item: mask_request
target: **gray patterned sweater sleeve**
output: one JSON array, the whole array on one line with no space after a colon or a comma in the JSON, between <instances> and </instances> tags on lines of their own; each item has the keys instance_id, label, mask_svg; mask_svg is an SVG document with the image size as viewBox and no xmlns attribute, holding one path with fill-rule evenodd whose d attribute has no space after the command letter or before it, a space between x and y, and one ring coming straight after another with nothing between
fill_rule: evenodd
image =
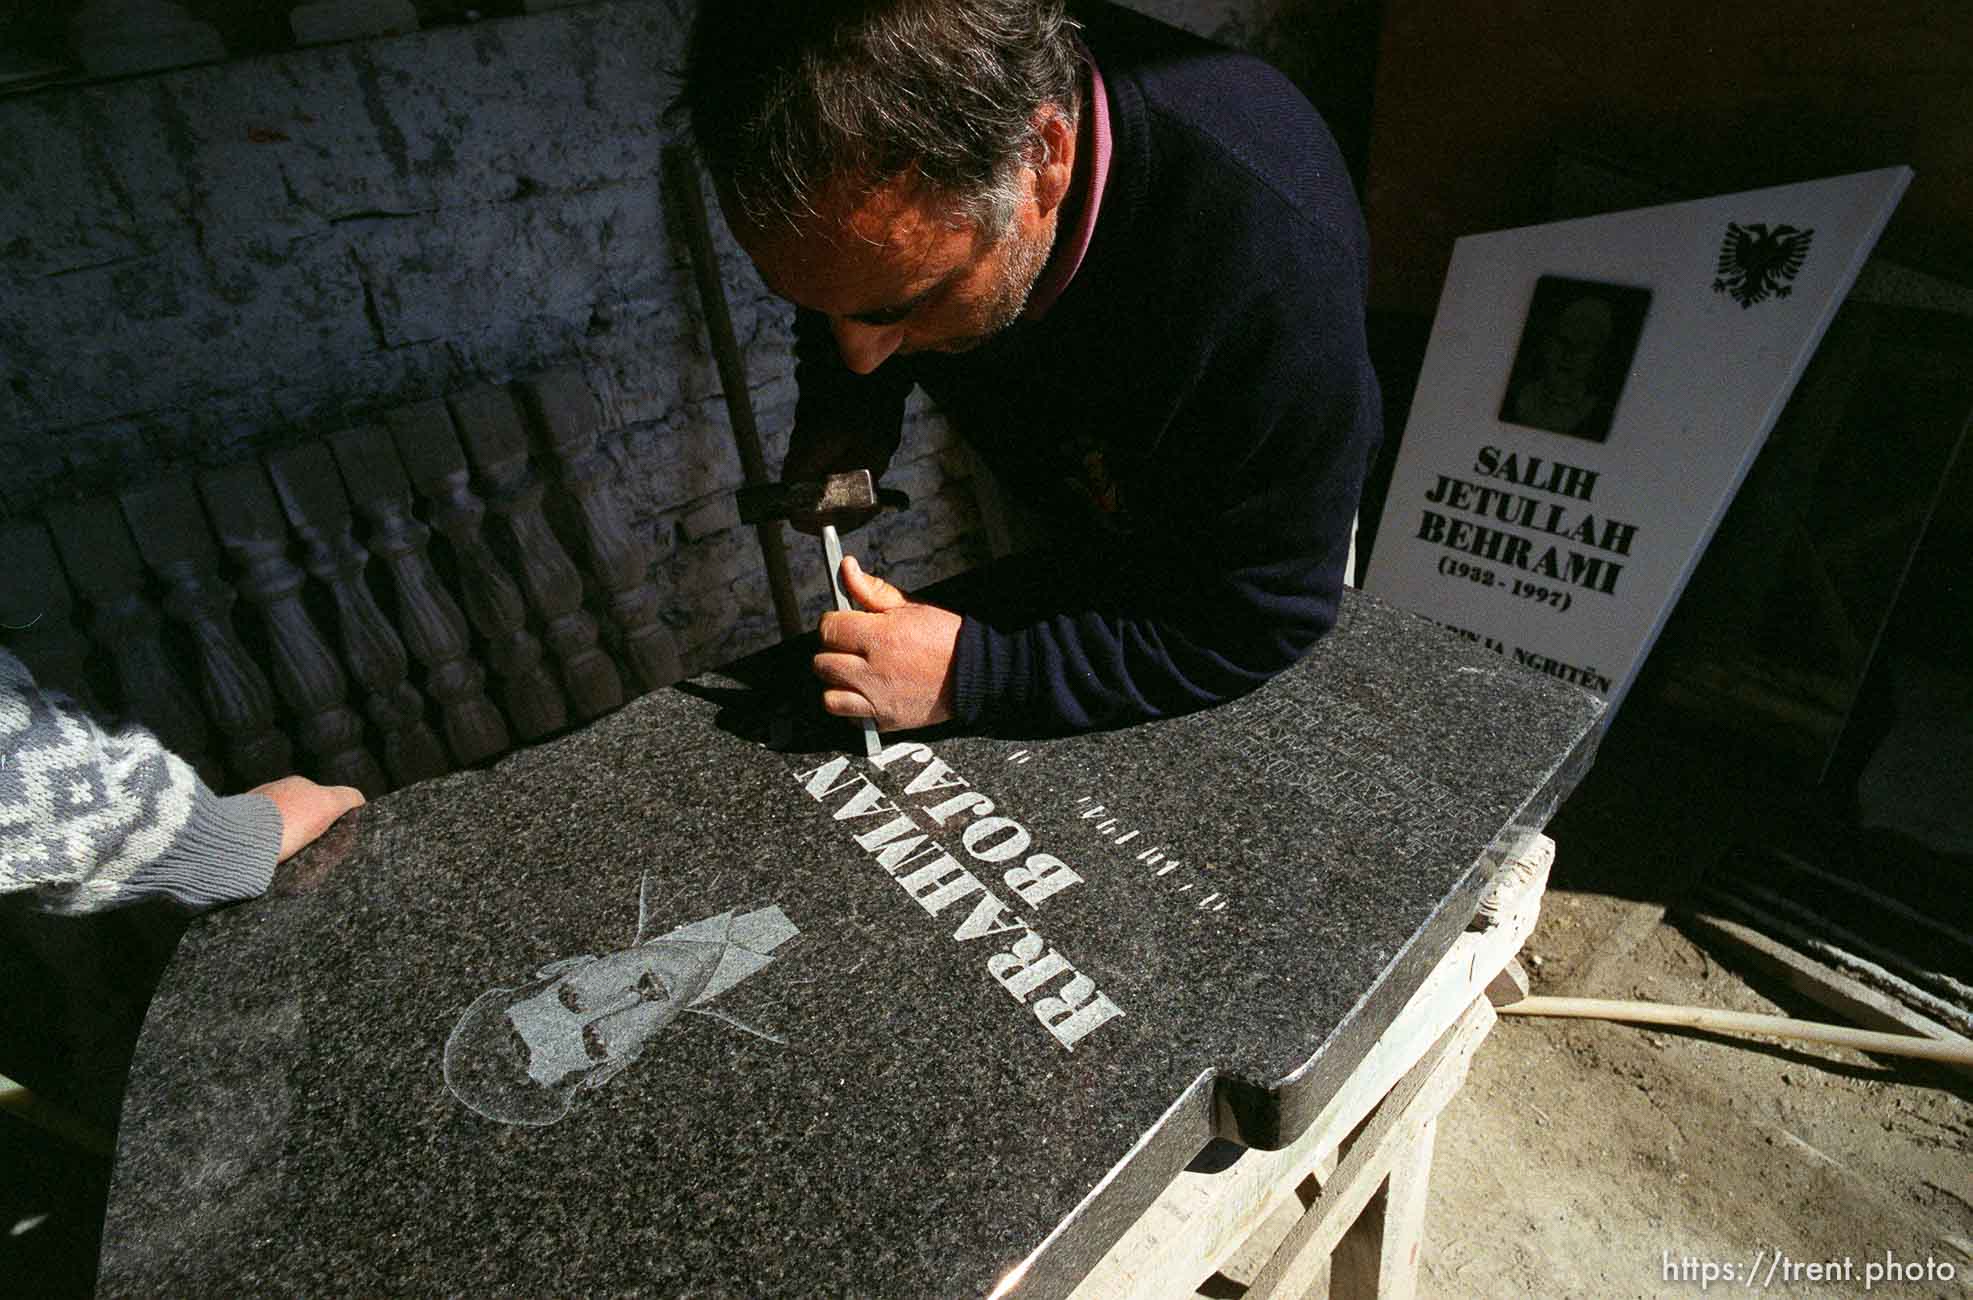
<instances>
[{"instance_id":1,"label":"gray patterned sweater sleeve","mask_svg":"<svg viewBox=\"0 0 1973 1300\"><path fill-rule=\"evenodd\" d=\"M281 817L272 800L260 795L216 796L186 763L139 726L106 732L68 697L39 688L19 660L0 648L0 893L29 891L33 903L47 911L71 914L104 910L162 896L194 910L260 896L270 884L281 841Z\"/></svg>"}]
</instances>

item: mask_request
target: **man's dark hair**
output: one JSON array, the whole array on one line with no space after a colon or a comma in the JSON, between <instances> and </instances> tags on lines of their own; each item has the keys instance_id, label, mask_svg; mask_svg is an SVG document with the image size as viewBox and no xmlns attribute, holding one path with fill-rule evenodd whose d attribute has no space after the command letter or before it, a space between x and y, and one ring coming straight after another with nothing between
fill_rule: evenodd
<instances>
[{"instance_id":1,"label":"man's dark hair","mask_svg":"<svg viewBox=\"0 0 1973 1300\"><path fill-rule=\"evenodd\" d=\"M690 40L680 103L708 169L756 226L812 220L824 189L846 182L866 193L894 179L911 177L996 237L1012 219L1020 168L1033 159L1035 110L1054 103L1073 121L1079 112L1080 68L1074 28L1061 0L702 0Z\"/></svg>"}]
</instances>

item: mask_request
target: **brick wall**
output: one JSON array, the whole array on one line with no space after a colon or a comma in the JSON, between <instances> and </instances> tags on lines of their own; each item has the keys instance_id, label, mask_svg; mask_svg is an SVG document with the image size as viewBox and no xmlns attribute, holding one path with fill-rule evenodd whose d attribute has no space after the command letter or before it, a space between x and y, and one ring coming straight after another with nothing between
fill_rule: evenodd
<instances>
[{"instance_id":1,"label":"brick wall","mask_svg":"<svg viewBox=\"0 0 1973 1300\"><path fill-rule=\"evenodd\" d=\"M344 427L402 403L570 364L601 398L633 525L654 537L671 590L667 612L693 670L764 644L776 636L753 533L738 527L730 499L741 478L677 220L662 201L659 158L689 0L618 1L0 98L0 377L0 519ZM966 459L936 415L916 405L891 480L913 494L914 510L857 535L871 566L911 588L970 566L986 555ZM788 308L771 298L715 220L724 275L771 466L779 463L793 406ZM1258 40L1281 5L1255 0L1142 0L1147 11L1232 40ZM824 589L819 558L794 547L795 580L819 611Z\"/></svg>"}]
</instances>

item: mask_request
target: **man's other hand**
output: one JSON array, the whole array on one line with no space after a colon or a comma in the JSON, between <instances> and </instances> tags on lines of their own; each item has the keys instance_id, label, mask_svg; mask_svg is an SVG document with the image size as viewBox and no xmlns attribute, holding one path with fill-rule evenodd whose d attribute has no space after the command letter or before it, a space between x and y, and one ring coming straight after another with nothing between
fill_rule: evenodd
<instances>
[{"instance_id":1,"label":"man's other hand","mask_svg":"<svg viewBox=\"0 0 1973 1300\"><path fill-rule=\"evenodd\" d=\"M875 719L880 730L909 730L950 720L954 709L953 660L962 619L957 613L913 601L889 582L861 570L854 557L844 557L842 583L858 610L824 613L820 627L822 651L814 658L814 671L824 684L823 706L831 715Z\"/></svg>"},{"instance_id":2,"label":"man's other hand","mask_svg":"<svg viewBox=\"0 0 1973 1300\"><path fill-rule=\"evenodd\" d=\"M349 786L323 786L300 775L290 775L254 788L250 793L266 796L274 803L281 816L282 832L278 861L284 862L316 839L341 815L366 802L361 792Z\"/></svg>"}]
</instances>

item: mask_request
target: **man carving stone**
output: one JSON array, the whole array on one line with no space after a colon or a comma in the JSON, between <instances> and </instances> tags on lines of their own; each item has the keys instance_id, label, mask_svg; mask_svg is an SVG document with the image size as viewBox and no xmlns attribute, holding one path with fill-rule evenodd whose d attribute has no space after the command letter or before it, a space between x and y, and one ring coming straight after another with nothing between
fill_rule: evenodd
<instances>
[{"instance_id":1,"label":"man carving stone","mask_svg":"<svg viewBox=\"0 0 1973 1300\"><path fill-rule=\"evenodd\" d=\"M1261 63L1106 4L1035 0L706 0L693 33L683 102L731 228L771 289L796 303L798 409L784 479L889 463L909 390L922 385L1017 499L1043 513L1061 536L1047 549L997 562L912 599L847 559L843 580L861 610L825 615L815 667L828 711L900 730L951 720L986 729L1081 729L1182 713L1238 696L1293 664L1334 622L1357 494L1380 431L1379 396L1364 345L1365 236L1341 157L1318 115L1283 76Z\"/></svg>"}]
</instances>

